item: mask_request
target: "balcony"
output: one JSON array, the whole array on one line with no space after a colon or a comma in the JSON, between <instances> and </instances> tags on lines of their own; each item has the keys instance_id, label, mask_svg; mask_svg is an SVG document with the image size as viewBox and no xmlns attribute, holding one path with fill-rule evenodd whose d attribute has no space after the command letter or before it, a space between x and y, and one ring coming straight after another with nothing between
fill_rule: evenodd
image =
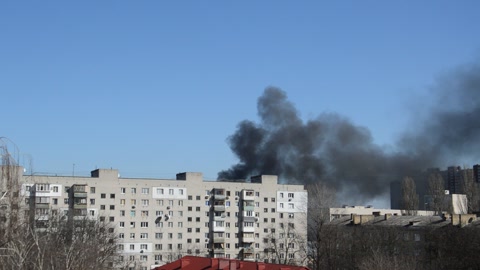
<instances>
[{"instance_id":1,"label":"balcony","mask_svg":"<svg viewBox=\"0 0 480 270\"><path fill-rule=\"evenodd\" d=\"M225 232L225 227L223 226L213 226L212 228L213 232Z\"/></svg>"},{"instance_id":2,"label":"balcony","mask_svg":"<svg viewBox=\"0 0 480 270\"><path fill-rule=\"evenodd\" d=\"M213 218L214 221L224 221L225 219L225 215L217 215L219 216L215 215Z\"/></svg>"},{"instance_id":3,"label":"balcony","mask_svg":"<svg viewBox=\"0 0 480 270\"><path fill-rule=\"evenodd\" d=\"M226 196L225 195L225 189L213 189L212 192L213 198L215 201L220 200L225 200Z\"/></svg>"},{"instance_id":4,"label":"balcony","mask_svg":"<svg viewBox=\"0 0 480 270\"><path fill-rule=\"evenodd\" d=\"M258 218L251 216L243 216L242 219L243 222L252 222L252 223L257 221L258 219Z\"/></svg>"},{"instance_id":5,"label":"balcony","mask_svg":"<svg viewBox=\"0 0 480 270\"><path fill-rule=\"evenodd\" d=\"M74 195L75 198L85 198L87 197L87 193L85 192L75 192Z\"/></svg>"},{"instance_id":6,"label":"balcony","mask_svg":"<svg viewBox=\"0 0 480 270\"><path fill-rule=\"evenodd\" d=\"M214 243L225 243L225 238L223 237L214 237L213 240Z\"/></svg>"},{"instance_id":7,"label":"balcony","mask_svg":"<svg viewBox=\"0 0 480 270\"><path fill-rule=\"evenodd\" d=\"M87 204L74 204L73 207L75 209L85 209L87 208Z\"/></svg>"},{"instance_id":8,"label":"balcony","mask_svg":"<svg viewBox=\"0 0 480 270\"><path fill-rule=\"evenodd\" d=\"M247 201L253 201L255 199L254 192L253 190L243 190L241 194L242 196L242 200Z\"/></svg>"},{"instance_id":9,"label":"balcony","mask_svg":"<svg viewBox=\"0 0 480 270\"><path fill-rule=\"evenodd\" d=\"M246 254L250 254L254 253L254 247L244 247L243 249L243 253Z\"/></svg>"},{"instance_id":10,"label":"balcony","mask_svg":"<svg viewBox=\"0 0 480 270\"><path fill-rule=\"evenodd\" d=\"M225 210L226 209L224 204L220 204L216 205L213 205L214 211L217 212L224 212Z\"/></svg>"},{"instance_id":11,"label":"balcony","mask_svg":"<svg viewBox=\"0 0 480 270\"><path fill-rule=\"evenodd\" d=\"M252 236L248 236L250 237L244 237L242 238L242 242L247 243L253 243L255 242L255 238Z\"/></svg>"},{"instance_id":12,"label":"balcony","mask_svg":"<svg viewBox=\"0 0 480 270\"><path fill-rule=\"evenodd\" d=\"M243 232L255 232L255 228L253 227L242 227L241 230Z\"/></svg>"}]
</instances>

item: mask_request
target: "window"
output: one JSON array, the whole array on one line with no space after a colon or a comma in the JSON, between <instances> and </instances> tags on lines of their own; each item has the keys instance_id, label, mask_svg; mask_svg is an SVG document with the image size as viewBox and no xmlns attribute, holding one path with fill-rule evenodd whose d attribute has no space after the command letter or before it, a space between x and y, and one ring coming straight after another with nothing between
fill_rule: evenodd
<instances>
[{"instance_id":1,"label":"window","mask_svg":"<svg viewBox=\"0 0 480 270\"><path fill-rule=\"evenodd\" d=\"M64 200L64 204L68 204L69 202L68 198L65 198Z\"/></svg>"},{"instance_id":2,"label":"window","mask_svg":"<svg viewBox=\"0 0 480 270\"><path fill-rule=\"evenodd\" d=\"M147 228L148 226L148 222L141 222L141 228Z\"/></svg>"},{"instance_id":3,"label":"window","mask_svg":"<svg viewBox=\"0 0 480 270\"><path fill-rule=\"evenodd\" d=\"M114 222L114 217L112 216L110 216L109 219L110 222Z\"/></svg>"},{"instance_id":4,"label":"window","mask_svg":"<svg viewBox=\"0 0 480 270\"><path fill-rule=\"evenodd\" d=\"M148 239L148 233L141 233L140 235L140 239Z\"/></svg>"},{"instance_id":5,"label":"window","mask_svg":"<svg viewBox=\"0 0 480 270\"><path fill-rule=\"evenodd\" d=\"M169 206L173 206L174 203L173 200L169 200L168 203Z\"/></svg>"},{"instance_id":6,"label":"window","mask_svg":"<svg viewBox=\"0 0 480 270\"><path fill-rule=\"evenodd\" d=\"M156 204L159 206L163 206L163 200L156 200Z\"/></svg>"},{"instance_id":7,"label":"window","mask_svg":"<svg viewBox=\"0 0 480 270\"><path fill-rule=\"evenodd\" d=\"M416 233L414 235L414 241L418 241L416 242L420 241L420 234Z\"/></svg>"},{"instance_id":8,"label":"window","mask_svg":"<svg viewBox=\"0 0 480 270\"><path fill-rule=\"evenodd\" d=\"M131 194L136 194L136 188L131 188Z\"/></svg>"},{"instance_id":9,"label":"window","mask_svg":"<svg viewBox=\"0 0 480 270\"><path fill-rule=\"evenodd\" d=\"M273 196L271 199L271 202L275 202L275 198Z\"/></svg>"},{"instance_id":10,"label":"window","mask_svg":"<svg viewBox=\"0 0 480 270\"><path fill-rule=\"evenodd\" d=\"M101 198L104 199L106 198L106 194L105 193L101 193Z\"/></svg>"},{"instance_id":11,"label":"window","mask_svg":"<svg viewBox=\"0 0 480 270\"><path fill-rule=\"evenodd\" d=\"M124 233L120 233L119 236L120 239L124 239Z\"/></svg>"},{"instance_id":12,"label":"window","mask_svg":"<svg viewBox=\"0 0 480 270\"><path fill-rule=\"evenodd\" d=\"M130 212L130 216L133 217L137 216L136 215L136 211L135 210L131 210Z\"/></svg>"},{"instance_id":13,"label":"window","mask_svg":"<svg viewBox=\"0 0 480 270\"><path fill-rule=\"evenodd\" d=\"M169 195L174 195L174 190L173 189L169 189Z\"/></svg>"},{"instance_id":14,"label":"window","mask_svg":"<svg viewBox=\"0 0 480 270\"><path fill-rule=\"evenodd\" d=\"M264 202L268 202L268 198L264 198Z\"/></svg>"},{"instance_id":15,"label":"window","mask_svg":"<svg viewBox=\"0 0 480 270\"><path fill-rule=\"evenodd\" d=\"M159 195L163 195L164 193L164 192L163 188L156 188L156 194Z\"/></svg>"},{"instance_id":16,"label":"window","mask_svg":"<svg viewBox=\"0 0 480 270\"><path fill-rule=\"evenodd\" d=\"M188 200L192 200L192 196L190 194L188 197Z\"/></svg>"},{"instance_id":17,"label":"window","mask_svg":"<svg viewBox=\"0 0 480 270\"><path fill-rule=\"evenodd\" d=\"M294 213L289 213L288 216L288 218L294 218Z\"/></svg>"},{"instance_id":18,"label":"window","mask_svg":"<svg viewBox=\"0 0 480 270\"><path fill-rule=\"evenodd\" d=\"M124 187L119 188L121 189L121 194L125 194L126 192L126 188Z\"/></svg>"},{"instance_id":19,"label":"window","mask_svg":"<svg viewBox=\"0 0 480 270\"><path fill-rule=\"evenodd\" d=\"M177 235L177 239L182 239L183 236L182 233L178 233Z\"/></svg>"},{"instance_id":20,"label":"window","mask_svg":"<svg viewBox=\"0 0 480 270\"><path fill-rule=\"evenodd\" d=\"M130 228L135 228L135 222L131 221L133 222L130 222Z\"/></svg>"},{"instance_id":21,"label":"window","mask_svg":"<svg viewBox=\"0 0 480 270\"><path fill-rule=\"evenodd\" d=\"M111 195L110 193L110 198L113 199L115 198L115 194L113 192Z\"/></svg>"},{"instance_id":22,"label":"window","mask_svg":"<svg viewBox=\"0 0 480 270\"><path fill-rule=\"evenodd\" d=\"M136 205L136 199L131 199L131 205Z\"/></svg>"},{"instance_id":23,"label":"window","mask_svg":"<svg viewBox=\"0 0 480 270\"><path fill-rule=\"evenodd\" d=\"M115 205L110 205L110 210L115 210Z\"/></svg>"},{"instance_id":24,"label":"window","mask_svg":"<svg viewBox=\"0 0 480 270\"><path fill-rule=\"evenodd\" d=\"M155 250L162 250L163 245L161 244L155 244Z\"/></svg>"},{"instance_id":25,"label":"window","mask_svg":"<svg viewBox=\"0 0 480 270\"><path fill-rule=\"evenodd\" d=\"M147 199L142 199L142 205L144 206L148 206L149 204L149 200Z\"/></svg>"},{"instance_id":26,"label":"window","mask_svg":"<svg viewBox=\"0 0 480 270\"><path fill-rule=\"evenodd\" d=\"M56 198L53 199L53 204L56 205L58 204L58 199Z\"/></svg>"},{"instance_id":27,"label":"window","mask_svg":"<svg viewBox=\"0 0 480 270\"><path fill-rule=\"evenodd\" d=\"M268 212L268 208L264 208L264 212L267 213Z\"/></svg>"},{"instance_id":28,"label":"window","mask_svg":"<svg viewBox=\"0 0 480 270\"><path fill-rule=\"evenodd\" d=\"M140 249L145 250L148 248L147 244L141 244L140 247Z\"/></svg>"},{"instance_id":29,"label":"window","mask_svg":"<svg viewBox=\"0 0 480 270\"><path fill-rule=\"evenodd\" d=\"M274 213L275 213L275 208L271 208L271 212Z\"/></svg>"},{"instance_id":30,"label":"window","mask_svg":"<svg viewBox=\"0 0 480 270\"><path fill-rule=\"evenodd\" d=\"M201 200L201 196L196 196L196 200Z\"/></svg>"},{"instance_id":31,"label":"window","mask_svg":"<svg viewBox=\"0 0 480 270\"><path fill-rule=\"evenodd\" d=\"M183 222L178 222L178 226L179 228L183 227Z\"/></svg>"},{"instance_id":32,"label":"window","mask_svg":"<svg viewBox=\"0 0 480 270\"><path fill-rule=\"evenodd\" d=\"M119 226L120 228L124 228L125 224L124 222L119 222Z\"/></svg>"},{"instance_id":33,"label":"window","mask_svg":"<svg viewBox=\"0 0 480 270\"><path fill-rule=\"evenodd\" d=\"M140 255L140 261L147 261L148 260L148 256L146 255Z\"/></svg>"},{"instance_id":34,"label":"window","mask_svg":"<svg viewBox=\"0 0 480 270\"><path fill-rule=\"evenodd\" d=\"M141 212L141 216L144 217L148 217L148 211L144 211L146 210L142 211Z\"/></svg>"},{"instance_id":35,"label":"window","mask_svg":"<svg viewBox=\"0 0 480 270\"><path fill-rule=\"evenodd\" d=\"M100 210L105 210L105 208L106 210L105 205L100 205Z\"/></svg>"},{"instance_id":36,"label":"window","mask_svg":"<svg viewBox=\"0 0 480 270\"><path fill-rule=\"evenodd\" d=\"M54 186L53 188L53 192L58 192L59 190L58 186Z\"/></svg>"},{"instance_id":37,"label":"window","mask_svg":"<svg viewBox=\"0 0 480 270\"><path fill-rule=\"evenodd\" d=\"M292 203L288 203L288 209L294 209L294 204Z\"/></svg>"},{"instance_id":38,"label":"window","mask_svg":"<svg viewBox=\"0 0 480 270\"><path fill-rule=\"evenodd\" d=\"M200 222L200 217L196 217L196 222Z\"/></svg>"},{"instance_id":39,"label":"window","mask_svg":"<svg viewBox=\"0 0 480 270\"><path fill-rule=\"evenodd\" d=\"M190 205L187 209L188 211L192 211L192 207Z\"/></svg>"},{"instance_id":40,"label":"window","mask_svg":"<svg viewBox=\"0 0 480 270\"><path fill-rule=\"evenodd\" d=\"M275 218L271 218L271 222L274 223L275 223Z\"/></svg>"},{"instance_id":41,"label":"window","mask_svg":"<svg viewBox=\"0 0 480 270\"><path fill-rule=\"evenodd\" d=\"M284 208L284 203L280 203L280 208Z\"/></svg>"},{"instance_id":42,"label":"window","mask_svg":"<svg viewBox=\"0 0 480 270\"><path fill-rule=\"evenodd\" d=\"M130 233L130 239L135 239L135 233Z\"/></svg>"},{"instance_id":43,"label":"window","mask_svg":"<svg viewBox=\"0 0 480 270\"><path fill-rule=\"evenodd\" d=\"M255 207L259 207L259 202L255 202Z\"/></svg>"},{"instance_id":44,"label":"window","mask_svg":"<svg viewBox=\"0 0 480 270\"><path fill-rule=\"evenodd\" d=\"M142 194L149 194L149 188L142 188Z\"/></svg>"},{"instance_id":45,"label":"window","mask_svg":"<svg viewBox=\"0 0 480 270\"><path fill-rule=\"evenodd\" d=\"M294 193L288 193L288 198L294 198Z\"/></svg>"},{"instance_id":46,"label":"window","mask_svg":"<svg viewBox=\"0 0 480 270\"><path fill-rule=\"evenodd\" d=\"M90 193L94 194L96 191L95 187L90 187Z\"/></svg>"},{"instance_id":47,"label":"window","mask_svg":"<svg viewBox=\"0 0 480 270\"><path fill-rule=\"evenodd\" d=\"M130 244L130 250L134 250L135 248L134 244Z\"/></svg>"},{"instance_id":48,"label":"window","mask_svg":"<svg viewBox=\"0 0 480 270\"><path fill-rule=\"evenodd\" d=\"M125 210L120 210L120 216L123 217L125 216Z\"/></svg>"},{"instance_id":49,"label":"window","mask_svg":"<svg viewBox=\"0 0 480 270\"><path fill-rule=\"evenodd\" d=\"M121 199L120 201L120 205L123 205L121 206L125 205L125 199Z\"/></svg>"},{"instance_id":50,"label":"window","mask_svg":"<svg viewBox=\"0 0 480 270\"><path fill-rule=\"evenodd\" d=\"M260 196L260 193L259 192L255 192L255 196L258 197Z\"/></svg>"},{"instance_id":51,"label":"window","mask_svg":"<svg viewBox=\"0 0 480 270\"><path fill-rule=\"evenodd\" d=\"M184 194L184 190L183 189L179 189L179 194L182 195Z\"/></svg>"},{"instance_id":52,"label":"window","mask_svg":"<svg viewBox=\"0 0 480 270\"><path fill-rule=\"evenodd\" d=\"M196 211L199 212L200 212L200 207L196 207Z\"/></svg>"}]
</instances>

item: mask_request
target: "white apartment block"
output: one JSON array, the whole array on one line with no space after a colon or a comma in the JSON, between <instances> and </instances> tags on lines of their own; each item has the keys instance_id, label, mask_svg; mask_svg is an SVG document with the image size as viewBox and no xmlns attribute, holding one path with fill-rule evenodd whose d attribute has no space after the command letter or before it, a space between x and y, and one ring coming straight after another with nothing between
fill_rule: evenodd
<instances>
[{"instance_id":1,"label":"white apartment block","mask_svg":"<svg viewBox=\"0 0 480 270\"><path fill-rule=\"evenodd\" d=\"M304 258L303 252L306 241L307 192L302 185L278 184L277 176L265 175L253 177L247 181L204 181L201 173L190 172L177 174L175 179L152 179L120 178L117 169L98 169L91 172L91 177L22 175L22 187L25 200L34 210L37 227L47 226L49 215L66 214L75 219L89 217L112 223L119 238L119 251L124 261L131 261L136 269L149 269L177 259L185 255L191 255L221 258L236 258L241 260L275 262L288 258L292 262L301 263Z\"/></svg>"}]
</instances>

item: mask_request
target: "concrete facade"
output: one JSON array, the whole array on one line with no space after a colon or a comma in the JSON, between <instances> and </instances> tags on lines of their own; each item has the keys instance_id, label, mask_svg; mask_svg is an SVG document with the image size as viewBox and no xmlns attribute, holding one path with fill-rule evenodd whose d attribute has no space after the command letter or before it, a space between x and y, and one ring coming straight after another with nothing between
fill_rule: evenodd
<instances>
[{"instance_id":1,"label":"concrete facade","mask_svg":"<svg viewBox=\"0 0 480 270\"><path fill-rule=\"evenodd\" d=\"M135 269L150 269L178 259L183 256L190 255L218 258L227 258L275 263L281 258L274 258L272 247L286 248L271 239L283 238L306 239L307 192L302 185L277 184L277 176L265 175L253 177L248 181L204 181L201 173L191 172L177 174L176 179L154 179L120 178L118 170L112 169L99 169L91 172L91 177L31 175L22 175L22 193L39 227L48 226L49 215L65 214L74 219L89 217L112 223L119 237L119 251L123 259L130 261ZM301 243L296 241L285 255L292 261L301 260L300 256Z\"/></svg>"}]
</instances>

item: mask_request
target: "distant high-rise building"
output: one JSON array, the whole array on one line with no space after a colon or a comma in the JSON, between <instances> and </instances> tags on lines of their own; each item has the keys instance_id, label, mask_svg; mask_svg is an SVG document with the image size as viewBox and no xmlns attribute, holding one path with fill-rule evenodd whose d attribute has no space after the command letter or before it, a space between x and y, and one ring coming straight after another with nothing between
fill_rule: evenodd
<instances>
[{"instance_id":1,"label":"distant high-rise building","mask_svg":"<svg viewBox=\"0 0 480 270\"><path fill-rule=\"evenodd\" d=\"M473 175L475 182L480 183L480 165L478 164L477 164L473 166Z\"/></svg>"}]
</instances>

